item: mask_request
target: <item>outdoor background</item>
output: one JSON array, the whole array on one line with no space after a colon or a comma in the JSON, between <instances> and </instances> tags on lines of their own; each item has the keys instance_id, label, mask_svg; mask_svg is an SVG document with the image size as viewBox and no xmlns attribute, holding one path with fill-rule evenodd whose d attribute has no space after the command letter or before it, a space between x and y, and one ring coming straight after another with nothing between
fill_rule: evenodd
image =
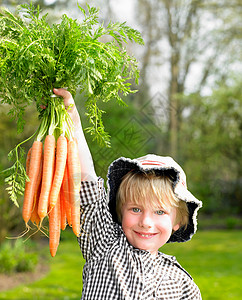
<instances>
[{"instance_id":1,"label":"outdoor background","mask_svg":"<svg viewBox=\"0 0 242 300\"><path fill-rule=\"evenodd\" d=\"M180 263L190 273L201 290L203 299L242 299L241 275L242 243L242 87L241 57L242 26L241 21L242 6L240 0L119 0L77 1L84 8L86 3L100 8L100 22L119 21L124 22L140 31L145 42L145 46L128 45L129 51L138 59L140 71L139 86L132 86L139 91L124 99L128 107L122 107L111 101L100 106L106 112L103 117L104 125L111 137L111 148L102 148L86 134L96 167L97 174L106 179L107 166L115 159L121 156L133 158L150 153L173 157L185 169L189 189L204 203L199 215L198 233L189 243L166 245L160 250L165 253L175 255ZM24 224L21 218L21 209L16 208L9 200L4 182L1 177L0 200L0 299L80 299L81 295L83 259L74 235L68 230L62 233L62 238L56 257L51 259L48 251L48 239L39 233L24 243L24 239L8 240L6 237L19 235L24 229ZM23 135L17 135L15 120L10 120L5 106L0 105L0 171L10 166L6 155L18 142L31 135L36 129L38 122L34 110L29 109L25 116L28 122ZM45 0L32 2L40 5L44 13L48 13L49 22L57 22L64 13L73 18L80 18L76 0ZM85 100L78 93L75 100L82 118L83 128L89 126L85 114ZM0 5L15 11L17 5L28 1L0 1ZM23 257L19 267L14 267L18 257Z\"/></svg>"}]
</instances>

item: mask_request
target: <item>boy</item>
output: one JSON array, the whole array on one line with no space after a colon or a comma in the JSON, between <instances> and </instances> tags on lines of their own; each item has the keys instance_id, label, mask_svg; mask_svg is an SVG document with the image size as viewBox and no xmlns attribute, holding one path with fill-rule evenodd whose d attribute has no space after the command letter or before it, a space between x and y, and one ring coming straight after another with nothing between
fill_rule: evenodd
<instances>
[{"instance_id":1,"label":"boy","mask_svg":"<svg viewBox=\"0 0 242 300\"><path fill-rule=\"evenodd\" d=\"M191 239L196 230L197 225L196 218L197 212L202 204L186 189L186 176L182 169L172 158L150 155L133 160L121 157L111 164L108 171L108 195L106 195L102 179L96 176L91 157L81 126L80 117L74 105L69 111L75 127L75 134L79 145L83 179L80 193L81 199L81 233L78 239L81 250L86 261L83 272L83 284L82 299L94 300L137 299L201 299L200 291L190 276L178 263L175 258L162 253L157 250L168 242L184 242ZM69 93L63 89L53 90L58 95L64 97L65 107L75 103Z\"/></svg>"}]
</instances>

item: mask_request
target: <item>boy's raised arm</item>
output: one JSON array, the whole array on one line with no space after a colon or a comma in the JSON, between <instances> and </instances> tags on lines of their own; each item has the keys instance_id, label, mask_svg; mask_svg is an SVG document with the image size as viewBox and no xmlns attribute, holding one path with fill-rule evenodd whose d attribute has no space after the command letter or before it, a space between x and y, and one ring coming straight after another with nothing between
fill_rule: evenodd
<instances>
[{"instance_id":1,"label":"boy's raised arm","mask_svg":"<svg viewBox=\"0 0 242 300\"><path fill-rule=\"evenodd\" d=\"M57 95L63 97L65 107L66 106L67 107L73 103L73 107L68 110L68 112L74 124L75 132L75 137L77 140L78 144L79 154L81 165L82 181L95 181L97 180L97 176L95 171L93 162L91 154L84 135L81 123L80 117L73 98L71 94L66 90L62 88L58 89L54 89L53 92Z\"/></svg>"}]
</instances>

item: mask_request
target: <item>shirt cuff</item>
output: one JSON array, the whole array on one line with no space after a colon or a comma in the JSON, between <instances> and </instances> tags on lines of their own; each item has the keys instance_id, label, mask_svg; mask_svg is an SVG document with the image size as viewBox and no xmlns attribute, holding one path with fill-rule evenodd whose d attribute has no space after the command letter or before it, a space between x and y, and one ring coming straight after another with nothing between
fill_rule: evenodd
<instances>
[{"instance_id":1,"label":"shirt cuff","mask_svg":"<svg viewBox=\"0 0 242 300\"><path fill-rule=\"evenodd\" d=\"M97 181L83 181L81 182L80 197L80 202L81 206L89 205L104 198L106 194L106 192L104 186L104 179L100 177L98 177Z\"/></svg>"}]
</instances>

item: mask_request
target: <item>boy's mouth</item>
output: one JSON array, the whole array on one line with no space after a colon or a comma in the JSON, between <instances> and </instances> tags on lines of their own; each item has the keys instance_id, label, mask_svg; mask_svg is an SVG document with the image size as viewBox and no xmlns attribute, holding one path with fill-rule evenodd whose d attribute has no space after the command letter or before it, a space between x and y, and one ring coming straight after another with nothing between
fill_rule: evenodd
<instances>
[{"instance_id":1,"label":"boy's mouth","mask_svg":"<svg viewBox=\"0 0 242 300\"><path fill-rule=\"evenodd\" d=\"M139 232L135 231L135 232L139 237L147 239L151 238L157 234L155 233L147 233Z\"/></svg>"}]
</instances>

